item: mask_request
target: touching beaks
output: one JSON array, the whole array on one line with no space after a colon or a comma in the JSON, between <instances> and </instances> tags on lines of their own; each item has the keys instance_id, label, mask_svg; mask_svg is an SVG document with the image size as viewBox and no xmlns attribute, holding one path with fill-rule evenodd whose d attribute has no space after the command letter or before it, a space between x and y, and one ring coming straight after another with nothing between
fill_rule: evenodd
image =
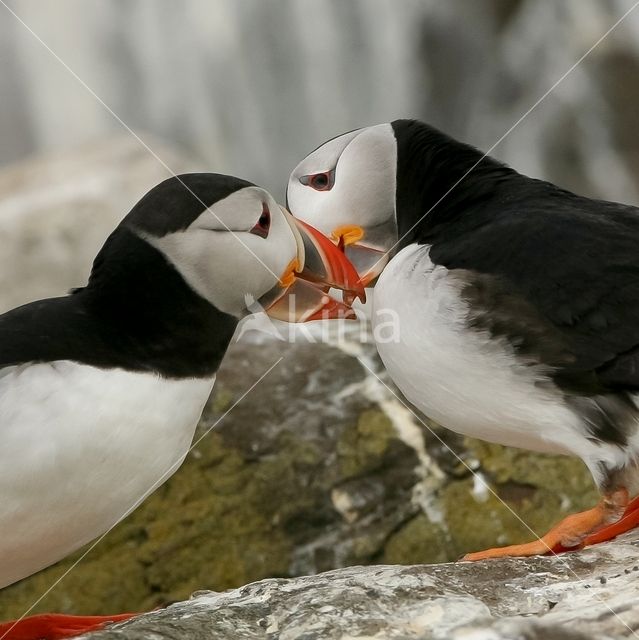
<instances>
[{"instance_id":1,"label":"touching beaks","mask_svg":"<svg viewBox=\"0 0 639 640\"><path fill-rule=\"evenodd\" d=\"M303 322L325 319L356 319L357 317L351 306L356 297L365 303L366 297L365 290L357 271L342 250L320 232L306 223L293 217L287 210L281 208L294 234L297 244L297 255L280 277L280 282L276 287L261 298L260 302L269 316L289 322ZM328 294L330 288L340 289L343 293L343 303L335 299Z\"/></svg>"},{"instance_id":2,"label":"touching beaks","mask_svg":"<svg viewBox=\"0 0 639 640\"><path fill-rule=\"evenodd\" d=\"M353 225L348 225L333 229L331 235L338 248L342 250L359 275L359 279L364 287L369 286L381 273L389 261L389 253L383 249L369 246L361 242L365 235L364 228Z\"/></svg>"},{"instance_id":3,"label":"touching beaks","mask_svg":"<svg viewBox=\"0 0 639 640\"><path fill-rule=\"evenodd\" d=\"M342 290L344 294L344 299L347 304L351 304L358 297L362 302L366 301L365 289L354 266L349 262L344 253L328 238L316 229L305 222L288 214L301 240L302 246L298 246L298 254L303 251L304 257L303 268L299 275L302 279Z\"/></svg>"}]
</instances>

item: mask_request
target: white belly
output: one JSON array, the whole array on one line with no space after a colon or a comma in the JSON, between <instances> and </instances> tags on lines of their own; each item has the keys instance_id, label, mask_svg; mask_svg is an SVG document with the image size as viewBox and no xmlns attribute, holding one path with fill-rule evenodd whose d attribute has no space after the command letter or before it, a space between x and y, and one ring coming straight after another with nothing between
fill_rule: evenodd
<instances>
[{"instance_id":1,"label":"white belly","mask_svg":"<svg viewBox=\"0 0 639 640\"><path fill-rule=\"evenodd\" d=\"M595 445L583 437L584 431L579 419L562 401L561 393L549 381L541 367L519 363L506 339L498 339L469 329L467 325L468 307L459 294L461 287L457 276L443 267L433 265L429 258L429 247L412 245L402 250L386 267L374 290L373 323L388 322L389 316L384 309L395 310L399 323L399 341L384 341L382 331L377 339L379 353L392 378L407 398L428 416L453 431L497 443L545 452L572 453L591 463L609 457L615 460L620 455L617 448Z\"/></svg>"},{"instance_id":2,"label":"white belly","mask_svg":"<svg viewBox=\"0 0 639 640\"><path fill-rule=\"evenodd\" d=\"M0 370L0 587L5 586L58 560L104 532L126 515L178 468L187 452L203 408L213 387L214 379L167 380L151 374L99 369L66 361L11 368Z\"/></svg>"}]
</instances>

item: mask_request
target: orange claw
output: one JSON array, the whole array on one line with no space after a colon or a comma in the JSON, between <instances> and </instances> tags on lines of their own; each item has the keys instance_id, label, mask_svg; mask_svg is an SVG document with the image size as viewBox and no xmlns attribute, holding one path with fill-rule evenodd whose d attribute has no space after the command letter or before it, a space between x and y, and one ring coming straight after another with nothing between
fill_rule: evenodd
<instances>
[{"instance_id":1,"label":"orange claw","mask_svg":"<svg viewBox=\"0 0 639 640\"><path fill-rule=\"evenodd\" d=\"M524 557L536 555L543 555L553 550L558 546L568 544L574 540L576 545L579 545L579 541L589 532L602 521L602 507L598 505L592 509L579 513L570 515L554 527L545 535L537 540L522 544L490 549L465 555L463 560L474 561L491 558L508 557Z\"/></svg>"},{"instance_id":2,"label":"orange claw","mask_svg":"<svg viewBox=\"0 0 639 640\"><path fill-rule=\"evenodd\" d=\"M588 546L610 540L639 526L639 496L633 499L628 505L621 519L614 523L603 527L585 538L583 545Z\"/></svg>"}]
</instances>

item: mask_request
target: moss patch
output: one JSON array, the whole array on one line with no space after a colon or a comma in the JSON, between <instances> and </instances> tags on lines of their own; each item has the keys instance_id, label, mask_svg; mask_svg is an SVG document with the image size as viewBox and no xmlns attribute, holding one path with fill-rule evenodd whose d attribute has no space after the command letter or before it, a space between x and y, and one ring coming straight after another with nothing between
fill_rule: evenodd
<instances>
[{"instance_id":1,"label":"moss patch","mask_svg":"<svg viewBox=\"0 0 639 640\"><path fill-rule=\"evenodd\" d=\"M387 451L392 441L397 438L389 418L380 410L371 409L363 412L354 426L345 430L337 443L337 450L340 475L345 479L373 472L382 463L384 455Z\"/></svg>"},{"instance_id":2,"label":"moss patch","mask_svg":"<svg viewBox=\"0 0 639 640\"><path fill-rule=\"evenodd\" d=\"M446 529L439 525L431 522L424 514L420 514L411 520L398 531L389 538L380 561L385 564L414 564L444 562L450 560L451 546Z\"/></svg>"},{"instance_id":3,"label":"moss patch","mask_svg":"<svg viewBox=\"0 0 639 640\"><path fill-rule=\"evenodd\" d=\"M466 445L470 455L478 459L482 470L496 483L498 490L502 492L504 499L509 500L508 487L531 487L545 491L544 496L556 496L562 501L557 515L587 509L594 505L599 498L590 474L582 461L573 457L532 453L519 449L511 448L466 438Z\"/></svg>"},{"instance_id":4,"label":"moss patch","mask_svg":"<svg viewBox=\"0 0 639 640\"><path fill-rule=\"evenodd\" d=\"M387 542L383 556L384 562L403 563L453 561L465 553L492 547L525 542L545 533L567 514L589 508L596 503L598 496L587 468L580 460L564 456L537 454L466 438L467 459L477 459L482 474L492 491L474 492L474 479L469 477L452 481L444 487L435 502L444 513L443 525L431 523L423 513L415 517L398 530Z\"/></svg>"}]
</instances>

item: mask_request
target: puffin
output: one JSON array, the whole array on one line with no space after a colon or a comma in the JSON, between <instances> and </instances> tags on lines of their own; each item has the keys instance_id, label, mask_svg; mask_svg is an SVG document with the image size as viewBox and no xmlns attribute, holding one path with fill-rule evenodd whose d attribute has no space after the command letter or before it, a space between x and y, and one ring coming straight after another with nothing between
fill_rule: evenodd
<instances>
[{"instance_id":1,"label":"puffin","mask_svg":"<svg viewBox=\"0 0 639 640\"><path fill-rule=\"evenodd\" d=\"M570 550L609 539L639 524L639 501L633 498L639 488L639 209L633 206L583 197L544 180L530 177L418 120L401 119L344 133L322 144L299 163L287 182L288 211L329 236L357 268L364 286L372 287L372 328L394 313L397 321L396 339L376 339L379 354L394 383L414 406L443 426L459 434L534 451L576 456L585 462L600 493L600 501L589 510L568 516L536 541L470 553L462 558L471 561L508 556L527 556Z\"/></svg>"},{"instance_id":2,"label":"puffin","mask_svg":"<svg viewBox=\"0 0 639 640\"><path fill-rule=\"evenodd\" d=\"M325 294L328 286L342 289L349 296L364 295L356 270L330 240L280 207L267 191L243 179L212 173L194 173L171 177L146 193L108 238L95 260L87 284L65 296L32 302L0 316L0 587L7 586L57 561L110 529L178 469L188 452L203 408L214 386L216 373L240 319L258 307L277 319L295 322L355 316L349 306ZM90 630L131 615L94 617L47 614L0 624L1 638L59 638Z\"/></svg>"}]
</instances>

